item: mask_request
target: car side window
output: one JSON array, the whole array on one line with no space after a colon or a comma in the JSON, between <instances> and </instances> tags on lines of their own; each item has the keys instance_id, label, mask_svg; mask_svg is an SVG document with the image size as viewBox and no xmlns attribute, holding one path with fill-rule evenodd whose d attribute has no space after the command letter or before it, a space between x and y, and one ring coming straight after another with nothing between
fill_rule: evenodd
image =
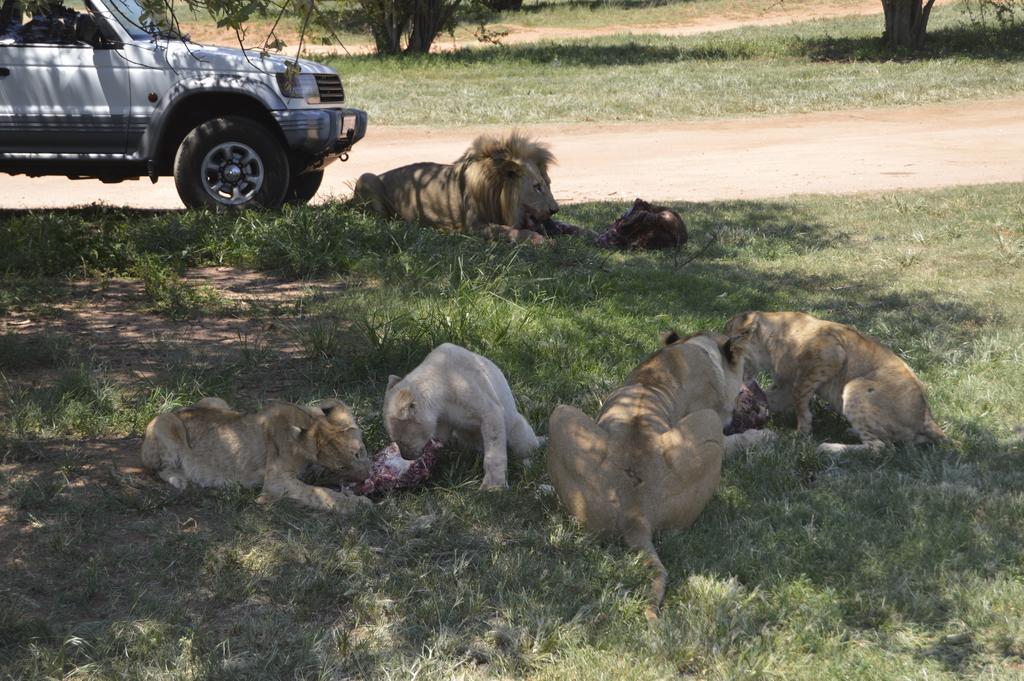
<instances>
[{"instance_id":1,"label":"car side window","mask_svg":"<svg viewBox=\"0 0 1024 681\"><path fill-rule=\"evenodd\" d=\"M23 10L20 0L4 0L0 5L0 45L16 43L19 39L23 23Z\"/></svg>"},{"instance_id":2,"label":"car side window","mask_svg":"<svg viewBox=\"0 0 1024 681\"><path fill-rule=\"evenodd\" d=\"M80 42L76 36L76 26L81 13L72 7L65 6L61 0L52 0L37 7L31 15L25 14L21 0L6 0L0 10L0 45L74 45Z\"/></svg>"}]
</instances>

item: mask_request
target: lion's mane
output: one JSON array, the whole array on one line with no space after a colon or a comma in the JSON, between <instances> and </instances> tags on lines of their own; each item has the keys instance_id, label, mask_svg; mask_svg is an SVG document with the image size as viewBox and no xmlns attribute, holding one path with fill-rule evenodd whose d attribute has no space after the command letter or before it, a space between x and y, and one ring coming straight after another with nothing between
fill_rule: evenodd
<instances>
[{"instance_id":1,"label":"lion's mane","mask_svg":"<svg viewBox=\"0 0 1024 681\"><path fill-rule=\"evenodd\" d=\"M534 164L549 185L548 167L556 162L547 145L532 140L515 131L503 138L485 134L476 138L470 147L454 164L461 167L465 181L465 190L467 201L475 204L478 217L486 222L515 226L520 225L523 217L521 213L520 179L525 171L525 164Z\"/></svg>"}]
</instances>

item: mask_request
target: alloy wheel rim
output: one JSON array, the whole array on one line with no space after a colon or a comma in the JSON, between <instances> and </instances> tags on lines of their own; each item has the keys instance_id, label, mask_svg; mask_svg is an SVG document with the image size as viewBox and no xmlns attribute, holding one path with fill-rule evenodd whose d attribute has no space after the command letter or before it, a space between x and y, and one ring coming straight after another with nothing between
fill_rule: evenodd
<instances>
[{"instance_id":1,"label":"alloy wheel rim","mask_svg":"<svg viewBox=\"0 0 1024 681\"><path fill-rule=\"evenodd\" d=\"M250 146L237 142L226 142L216 146L207 153L202 164L202 171L205 191L220 204L234 206L242 205L252 200L262 187L265 177L264 167L258 154Z\"/></svg>"}]
</instances>

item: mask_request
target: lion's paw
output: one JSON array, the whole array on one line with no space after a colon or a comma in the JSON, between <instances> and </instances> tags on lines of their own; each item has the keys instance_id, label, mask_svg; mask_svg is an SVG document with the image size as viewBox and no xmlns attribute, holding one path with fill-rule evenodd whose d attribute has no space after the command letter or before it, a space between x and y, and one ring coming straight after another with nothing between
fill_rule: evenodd
<instances>
[{"instance_id":1,"label":"lion's paw","mask_svg":"<svg viewBox=\"0 0 1024 681\"><path fill-rule=\"evenodd\" d=\"M816 449L816 455L837 455L844 454L847 450L847 446L843 444L826 442L818 445Z\"/></svg>"},{"instance_id":2,"label":"lion's paw","mask_svg":"<svg viewBox=\"0 0 1024 681\"><path fill-rule=\"evenodd\" d=\"M724 440L725 448L727 452L734 452L748 449L757 445L773 443L778 437L776 433L769 429L751 429L743 432L726 436Z\"/></svg>"},{"instance_id":3,"label":"lion's paw","mask_svg":"<svg viewBox=\"0 0 1024 681\"><path fill-rule=\"evenodd\" d=\"M374 504L368 497L353 495L348 500L348 505L353 508L371 508ZM348 509L342 508L338 510L346 510Z\"/></svg>"},{"instance_id":4,"label":"lion's paw","mask_svg":"<svg viewBox=\"0 0 1024 681\"><path fill-rule=\"evenodd\" d=\"M184 490L188 487L188 481L182 472L173 470L168 470L164 469L159 472L159 477L179 491Z\"/></svg>"}]
</instances>

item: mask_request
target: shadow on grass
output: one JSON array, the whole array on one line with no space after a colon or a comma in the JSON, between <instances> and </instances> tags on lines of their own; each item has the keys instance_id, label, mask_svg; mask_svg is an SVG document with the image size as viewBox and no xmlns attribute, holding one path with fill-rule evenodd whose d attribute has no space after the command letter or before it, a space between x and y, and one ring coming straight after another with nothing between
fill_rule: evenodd
<instances>
[{"instance_id":1,"label":"shadow on grass","mask_svg":"<svg viewBox=\"0 0 1024 681\"><path fill-rule=\"evenodd\" d=\"M251 594L252 576L242 582L218 548L235 543L250 526L245 519L262 513L292 526L307 515L285 506L268 509L254 504L256 492L236 488L177 492L139 467L139 438L105 438L90 440L0 441L0 459L5 469L0 478L0 507L15 511L0 524L4 554L0 560L0 661L0 673L26 679L61 676L79 664L105 670L112 678L142 677L134 666L177 667L183 654L189 657L188 667L221 669L223 657L215 651L227 632L238 630L237 621L249 617L246 632L267 623L257 635L264 640L271 634L277 645L295 644L281 660L272 652L256 656L261 667L245 678L284 678L297 664L308 665L313 659L309 641L290 640L278 607L259 608L234 599L238 593ZM252 657L261 646L255 644L237 666L257 664ZM316 520L334 528L333 518L325 513ZM135 659L121 662L119 652Z\"/></svg>"},{"instance_id":2,"label":"shadow on grass","mask_svg":"<svg viewBox=\"0 0 1024 681\"><path fill-rule=\"evenodd\" d=\"M564 2L524 2L518 13L530 14L564 8L578 8L596 10L611 8L631 10L691 3L693 0L570 0Z\"/></svg>"},{"instance_id":3,"label":"shadow on grass","mask_svg":"<svg viewBox=\"0 0 1024 681\"><path fill-rule=\"evenodd\" d=\"M197 667L230 665L236 677L289 676L297 669L326 666L358 676L359 670L412 664L425 648L438 661L487 663L506 673L525 673L572 644L572 635L610 637L602 645L630 654L646 588L646 571L628 549L577 530L553 497L536 497L535 484L544 481L537 464L524 474L511 468L514 490L504 494L478 493L479 457L451 451L433 483L418 492L398 494L372 513L341 519L283 503L269 508L253 504L254 493L238 490L175 493L161 482L122 470L137 450L138 439L20 449L7 462L26 466L13 502L36 522L4 527L11 560L0 565L8 616L0 620L0 644L13 671L51 655L62 664L93 664L115 676L175 664L186 649ZM727 628L714 647L729 656L770 629L792 627L794 617L826 618L813 626L867 630L914 621L924 632L941 631L954 606L949 588L964 579L992 577L1021 558L1017 463L1007 454L986 470L938 450L890 450L841 463L840 470L808 487L800 479L793 445L786 443L780 452L727 461L722 491L690 532L664 532L658 541L672 577L660 631ZM690 577L740 584L738 604L707 608L703 595L690 592ZM954 669L970 657L970 650L922 649ZM804 583L814 599L792 602L788 593ZM83 638L87 648L64 650L70 636ZM1009 473L1013 479L994 489L987 484ZM384 626L387 637L366 637ZM230 654L218 644L230 640Z\"/></svg>"},{"instance_id":4,"label":"shadow on grass","mask_svg":"<svg viewBox=\"0 0 1024 681\"><path fill-rule=\"evenodd\" d=\"M358 241L364 249L386 250L397 245L396 234L410 231L394 223L377 224L374 220L339 203L312 208L290 206L276 212L248 211L237 215L200 211L169 211L122 209L97 206L81 209L26 211L0 211L0 238L6 246L0 254L0 273L10 276L32 277L116 275L136 273L145 256L157 256L156 264L177 269L204 264L214 265L231 264L276 272L298 279L348 271L350 244ZM378 241L368 241L369 233L378 236Z\"/></svg>"},{"instance_id":5,"label":"shadow on grass","mask_svg":"<svg viewBox=\"0 0 1024 681\"><path fill-rule=\"evenodd\" d=\"M716 324L745 309L801 309L851 324L912 355L919 370L939 360L943 351L967 339L971 329L984 324L984 315L960 303L918 289L897 293L877 279L852 280L836 274L815 274L793 270L793 257L815 254L841 259L852 237L840 227L822 222L798 205L770 200L703 204L674 204L691 225L690 245L678 253L618 254L593 248L580 239L564 238L554 250L485 243L478 239L370 219L343 206L318 207L285 213L236 216L104 209L33 213L28 224L12 228L15 237L0 259L8 273L34 275L41 271L73 276L84 257L99 271L126 267L140 253L182 260L189 266L230 262L276 270L283 257L300 268L315 260L317 270L333 276L352 270L388 281L403 281L403 295L386 303L357 301L333 313L363 316L352 328L332 334L327 363L337 368L320 374L325 382L348 373L349 381L376 381L390 372L410 370L426 350L448 339L520 367L526 360L512 339L520 332L513 323L480 313L482 299L546 298L560 319L584 324L569 342L587 348L616 340L616 316L707 324ZM601 231L622 212L623 203L591 203L567 207L568 220ZM111 327L103 345L117 346L120 334L143 337L154 323L116 310L124 319ZM229 361L224 346L216 347L239 324L230 320L210 320L212 363ZM408 294L437 301L413 319ZM585 322L579 312L596 306L609 311ZM703 255L687 262L713 236L715 241ZM64 245L59 253L41 247L56 240ZM287 256L280 255L282 242L293 244ZM914 343L925 334L933 348ZM86 254L77 250L79 242L88 246Z\"/></svg>"},{"instance_id":6,"label":"shadow on grass","mask_svg":"<svg viewBox=\"0 0 1024 681\"><path fill-rule=\"evenodd\" d=\"M913 621L931 627L942 627L950 617L958 617L956 584L962 579L993 579L1024 556L1022 529L1011 520L1021 507L1018 491L1024 480L1005 448L996 463L966 459L945 448L891 448L878 453L819 463L818 479L810 488L801 484L796 460L808 445L790 439L774 451L745 457L726 464L722 491L690 533L666 533L664 556L686 573L736 577L742 584L768 591L793 580L806 579L823 593L834 592L846 624L855 629L872 629L892 622Z\"/></svg>"},{"instance_id":7,"label":"shadow on grass","mask_svg":"<svg viewBox=\"0 0 1024 681\"><path fill-rule=\"evenodd\" d=\"M793 205L768 201L718 204L674 204L691 225L690 244L677 255L653 253L631 255L609 269L599 288L582 300L570 295L575 282L584 282L592 264L561 264L558 287L549 291L559 299L565 319L575 318L578 305L603 300L639 319L725 320L746 309L801 310L853 326L876 337L910 360L918 372L943 363L947 353L969 342L981 327L991 323L991 312L916 287L894 293L888 280L872 277L853 279L841 274L815 273L793 268L794 256L812 256L823 261L849 259L851 235L843 229L822 222ZM614 204L589 204L570 208L588 225L614 214ZM583 319L578 338L602 337L602 319ZM713 239L713 243L705 254L687 263L689 257ZM678 329L689 334L700 328Z\"/></svg>"},{"instance_id":8,"label":"shadow on grass","mask_svg":"<svg viewBox=\"0 0 1024 681\"><path fill-rule=\"evenodd\" d=\"M63 642L79 634L93 646L74 661L98 663L113 676L143 676L140 669L173 667L186 651L201 669L235 669L238 677L283 677L325 665L344 676L413 662L425 653L457 666L484 660L496 674L533 672L581 641L628 655L647 649L637 635L648 573L626 548L580 533L554 499L535 492L545 478L539 461L523 474L512 465L513 492L479 494L480 457L459 451L444 460L434 483L417 493L395 495L371 513L342 519L281 504L265 510L248 491L197 491L178 496L157 480L116 473L116 462L135 456L138 440L103 447L49 442L39 452L16 444L1 461L22 480L0 483L17 514L0 529L14 559L0 564L1 596L15 601L21 619L0 623L0 647L19 651L14 663L29 667L33 641L63 666ZM713 329L743 309L806 309L880 334L886 342L911 350L917 370L945 362L943 352L970 340L972 325L991 325L991 316L966 304L912 288L896 295L885 280L803 272L794 256L826 259L855 257L850 234L792 203L679 204L692 229L691 244L680 254L613 254L572 239L549 249L484 244L479 240L367 221L342 224L348 213L314 207L303 217L343 243L348 260L376 276L395 315L374 317L373 329L344 335L332 368L318 374L311 359L297 393L353 395L378 408L388 371L405 372L440 339L481 344L544 415L559 402L590 402L591 375L614 387L658 342L655 331L665 320ZM956 607L952 583L993 577L1022 558L1019 456L1004 452L892 449L834 464L814 458L811 444L786 438L777 449L727 462L721 492L690 532L666 533L659 540L672 577L663 628L697 628L705 614L686 615L683 600L691 576L738 583L766 604L731 629L726 621L721 646L738 648L799 616L804 603L785 603L787 589L805 583L839 612L827 626L858 631L913 622L938 632ZM166 237L179 228L165 216L126 213L115 220L142 224L130 244L159 252L193 243ZM483 313L492 300L507 301L501 313L538 303L537 326L492 327ZM153 390L180 391L180 380L210 388L208 367L154 373ZM602 226L622 212L624 204L590 204L566 210L588 227ZM440 301L417 325L388 322L412 314L416 296ZM73 234L109 217L103 210L79 220L77 214L56 214ZM974 440L992 441L981 420L957 425ZM141 621L155 621L153 637L124 638ZM295 226L284 217L265 226L272 236ZM224 369L224 391L240 385L234 366ZM936 651L952 669L971 656ZM683 264L716 231L716 242L703 256ZM364 433L379 427L379 410L363 409L371 424ZM231 235L234 216L211 226ZM709 617L725 618L731 611L711 605ZM99 240L117 254L125 241ZM575 374L579 359L592 374ZM115 472L93 473L113 461ZM542 322L558 322L555 336Z\"/></svg>"},{"instance_id":9,"label":"shadow on grass","mask_svg":"<svg viewBox=\"0 0 1024 681\"><path fill-rule=\"evenodd\" d=\"M924 46L919 50L894 50L888 47L880 37L862 37L840 38L827 36L820 38L797 38L792 41L791 53L795 56L803 56L815 61L860 62L923 61L953 57L998 61L1019 61L1024 59L1024 26L1001 28L991 28L979 25L968 24L929 31Z\"/></svg>"},{"instance_id":10,"label":"shadow on grass","mask_svg":"<svg viewBox=\"0 0 1024 681\"><path fill-rule=\"evenodd\" d=\"M481 48L464 48L449 52L394 58L395 62L424 61L464 65L520 63L566 66L614 67L697 61L722 61L734 59L748 59L757 56L757 46L735 43L725 46L706 43L691 45L673 42L669 39L627 37L622 40L595 42L591 39L558 42L548 41ZM380 59L380 57L355 57L367 61Z\"/></svg>"},{"instance_id":11,"label":"shadow on grass","mask_svg":"<svg viewBox=\"0 0 1024 681\"><path fill-rule=\"evenodd\" d=\"M392 58L396 64L417 63L472 65L529 63L549 66L614 67L696 62L711 62L787 58L817 62L911 62L960 57L968 59L999 61L1018 61L1024 58L1024 27L995 28L978 24L962 24L929 31L924 47L919 50L892 50L881 38L881 24L878 35L851 37L780 35L768 39L727 32L711 37L622 36L615 38L568 40L493 46L485 48L464 48L449 52ZM383 58L377 56L359 56L352 59L376 62Z\"/></svg>"}]
</instances>

